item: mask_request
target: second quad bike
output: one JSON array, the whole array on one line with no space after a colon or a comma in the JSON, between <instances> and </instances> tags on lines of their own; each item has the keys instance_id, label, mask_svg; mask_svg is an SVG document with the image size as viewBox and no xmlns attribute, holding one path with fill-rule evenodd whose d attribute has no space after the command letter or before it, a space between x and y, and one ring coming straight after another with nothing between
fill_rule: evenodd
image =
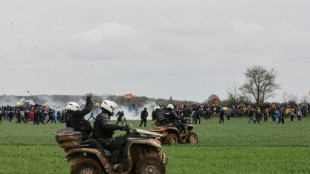
<instances>
[{"instance_id":1,"label":"second quad bike","mask_svg":"<svg viewBox=\"0 0 310 174\"><path fill-rule=\"evenodd\" d=\"M162 126L157 126L159 125L153 126L150 129L151 132L154 132L162 135L161 140L162 143L170 145L178 144L180 142L185 143L189 143L194 144L198 142L198 137L196 133L192 132L193 126L193 125L186 122L182 123L172 123Z\"/></svg>"},{"instance_id":2,"label":"second quad bike","mask_svg":"<svg viewBox=\"0 0 310 174\"><path fill-rule=\"evenodd\" d=\"M115 138L116 139L122 136L126 139L123 147L119 166L117 167L109 163L109 158L111 158L111 152L107 150L101 151L95 148L90 148L87 142L81 142L82 136L80 132L75 131L71 128L64 128L56 132L56 141L60 147L64 148L65 152L66 160L70 162L71 166L71 174L100 174L104 173L113 174L126 174L130 173L143 174L164 174L168 158L162 151L161 143L155 138L161 136L155 133L138 129L131 130L129 127L126 131L126 135L121 135Z\"/></svg>"}]
</instances>

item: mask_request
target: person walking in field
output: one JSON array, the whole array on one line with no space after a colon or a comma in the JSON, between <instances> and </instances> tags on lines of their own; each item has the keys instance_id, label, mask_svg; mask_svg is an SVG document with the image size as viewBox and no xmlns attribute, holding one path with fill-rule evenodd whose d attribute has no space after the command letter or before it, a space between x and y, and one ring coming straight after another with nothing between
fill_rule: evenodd
<instances>
[{"instance_id":1,"label":"person walking in field","mask_svg":"<svg viewBox=\"0 0 310 174\"><path fill-rule=\"evenodd\" d=\"M302 113L300 109L298 109L297 114L298 120L301 121L302 115Z\"/></svg>"},{"instance_id":2,"label":"person walking in field","mask_svg":"<svg viewBox=\"0 0 310 174\"><path fill-rule=\"evenodd\" d=\"M221 109L219 113L219 117L220 119L219 124L222 123L223 125L224 121L224 115L225 113L224 108L221 108Z\"/></svg>"},{"instance_id":3,"label":"person walking in field","mask_svg":"<svg viewBox=\"0 0 310 174\"><path fill-rule=\"evenodd\" d=\"M256 119L254 125L257 121L258 124L260 124L261 114L262 116L260 108L258 108L255 115Z\"/></svg>"},{"instance_id":4,"label":"person walking in field","mask_svg":"<svg viewBox=\"0 0 310 174\"><path fill-rule=\"evenodd\" d=\"M123 127L124 122L123 121L124 111L120 111L116 114L117 120L116 125L117 123L117 126L120 121Z\"/></svg>"},{"instance_id":5,"label":"person walking in field","mask_svg":"<svg viewBox=\"0 0 310 174\"><path fill-rule=\"evenodd\" d=\"M264 113L264 122L268 122L267 121L269 115L269 111L267 107L266 106Z\"/></svg>"},{"instance_id":6,"label":"person walking in field","mask_svg":"<svg viewBox=\"0 0 310 174\"><path fill-rule=\"evenodd\" d=\"M254 110L254 108L252 108L249 110L249 114L248 112L250 119L249 117L248 125L252 120L254 124L256 123L255 118L256 120L256 115L254 114L256 114Z\"/></svg>"},{"instance_id":7,"label":"person walking in field","mask_svg":"<svg viewBox=\"0 0 310 174\"><path fill-rule=\"evenodd\" d=\"M93 119L94 120L95 119L94 115L94 111L92 110L90 114L90 118L89 116L88 120Z\"/></svg>"},{"instance_id":8,"label":"person walking in field","mask_svg":"<svg viewBox=\"0 0 310 174\"><path fill-rule=\"evenodd\" d=\"M274 116L273 114L274 121L276 125L278 123L277 118L281 116L280 112L277 110L276 111Z\"/></svg>"},{"instance_id":9,"label":"person walking in field","mask_svg":"<svg viewBox=\"0 0 310 174\"><path fill-rule=\"evenodd\" d=\"M148 114L147 109L148 108L144 108L144 109L141 113L141 122L139 126L140 128L143 124L144 122L144 127L146 127Z\"/></svg>"},{"instance_id":10,"label":"person walking in field","mask_svg":"<svg viewBox=\"0 0 310 174\"><path fill-rule=\"evenodd\" d=\"M295 120L294 119L294 115L295 116L294 110L291 110L289 113L291 121Z\"/></svg>"}]
</instances>

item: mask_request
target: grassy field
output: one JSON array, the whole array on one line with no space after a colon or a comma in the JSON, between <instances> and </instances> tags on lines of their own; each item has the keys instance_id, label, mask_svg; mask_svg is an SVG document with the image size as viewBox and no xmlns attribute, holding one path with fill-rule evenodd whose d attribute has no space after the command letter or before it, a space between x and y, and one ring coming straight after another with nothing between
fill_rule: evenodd
<instances>
[{"instance_id":1,"label":"grassy field","mask_svg":"<svg viewBox=\"0 0 310 174\"><path fill-rule=\"evenodd\" d=\"M242 173L246 174L255 173L268 173L272 174L277 173L281 174L286 173L310 173L310 119L305 118L301 121L294 120L293 122L287 120L286 124L280 124L276 125L270 121L266 123L256 124L247 124L248 118L225 120L225 124L218 124L218 119L214 118L210 120L202 120L201 124L195 125L194 130L199 136L199 143L194 145L186 144L181 144L174 146L163 146L163 151L171 158L168 163L167 168L167 174L182 173L198 174L205 173ZM0 174L40 174L45 173L50 174L54 173L56 174L69 173L70 169L69 163L65 162L63 149L59 148L56 143L54 135L56 131L64 126L64 124L53 124L35 126L31 124L19 124L4 122L0 125ZM138 127L139 121L130 121L134 127ZM147 128L153 123L149 120Z\"/></svg>"}]
</instances>

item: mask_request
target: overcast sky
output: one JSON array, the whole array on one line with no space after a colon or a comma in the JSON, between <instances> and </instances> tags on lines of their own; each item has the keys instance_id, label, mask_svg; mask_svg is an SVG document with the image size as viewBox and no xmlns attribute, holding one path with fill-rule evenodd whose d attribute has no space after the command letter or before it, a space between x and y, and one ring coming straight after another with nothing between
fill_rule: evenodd
<instances>
[{"instance_id":1,"label":"overcast sky","mask_svg":"<svg viewBox=\"0 0 310 174\"><path fill-rule=\"evenodd\" d=\"M42 94L83 94L91 92L97 94L111 94L122 95L129 92L134 95L168 99L171 95L174 99L191 100L202 102L212 94L216 94L222 99L227 98L227 90L233 87L235 83L239 86L243 84L245 79L243 74L247 68L257 64L269 69L274 68L279 73L278 81L283 89L277 91L278 95L270 101L281 101L283 91L302 96L307 95L310 90L309 74L310 70L310 0L219 0L215 1L201 0L168 0L162 1L156 0L122 0L118 1L90 0L26 0L0 0L0 6L0 80L1 93L10 94L25 95L29 89L31 95Z\"/></svg>"}]
</instances>

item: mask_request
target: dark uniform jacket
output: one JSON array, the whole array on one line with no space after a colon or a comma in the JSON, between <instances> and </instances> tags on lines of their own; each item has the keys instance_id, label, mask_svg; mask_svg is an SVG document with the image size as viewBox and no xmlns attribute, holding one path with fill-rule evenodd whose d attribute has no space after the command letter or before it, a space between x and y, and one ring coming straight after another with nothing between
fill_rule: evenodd
<instances>
[{"instance_id":1,"label":"dark uniform jacket","mask_svg":"<svg viewBox=\"0 0 310 174\"><path fill-rule=\"evenodd\" d=\"M165 116L169 123L173 123L178 120L177 114L173 111L174 110L169 109L164 113L165 115Z\"/></svg>"},{"instance_id":2,"label":"dark uniform jacket","mask_svg":"<svg viewBox=\"0 0 310 174\"><path fill-rule=\"evenodd\" d=\"M114 133L114 131L119 129L121 127L117 125L114 125L110 124L109 119L109 115L106 113L103 112L97 115L94 123L93 138L97 139L101 138L102 139L111 139Z\"/></svg>"},{"instance_id":3,"label":"dark uniform jacket","mask_svg":"<svg viewBox=\"0 0 310 174\"><path fill-rule=\"evenodd\" d=\"M87 120L85 120L84 116L91 112L94 106L92 102L90 97L87 97L86 102L85 108L82 110L75 111L72 113L70 113L69 117L66 123L67 128L68 127L72 127L75 131L79 131L81 132L83 136L83 140L86 140L89 136L91 134L92 128L90 124Z\"/></svg>"}]
</instances>

